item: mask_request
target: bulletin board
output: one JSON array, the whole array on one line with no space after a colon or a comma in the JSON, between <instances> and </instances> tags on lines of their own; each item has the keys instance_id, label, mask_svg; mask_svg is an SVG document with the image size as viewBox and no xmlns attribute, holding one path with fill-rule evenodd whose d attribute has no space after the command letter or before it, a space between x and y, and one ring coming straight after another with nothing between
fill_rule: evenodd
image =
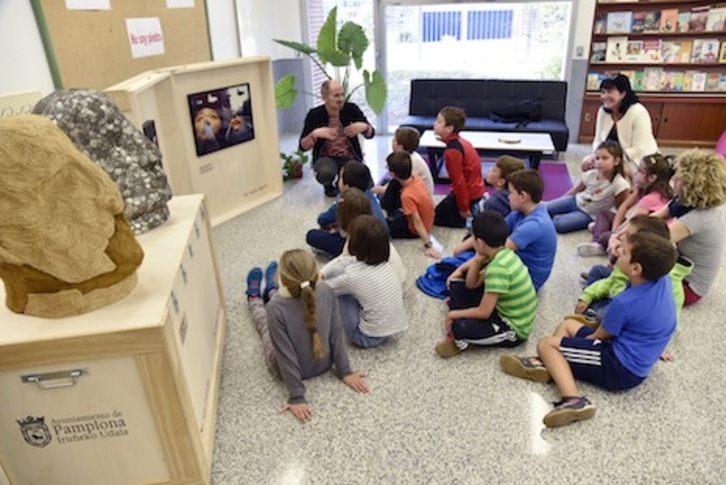
<instances>
[{"instance_id":1,"label":"bulletin board","mask_svg":"<svg viewBox=\"0 0 726 485\"><path fill-rule=\"evenodd\" d=\"M56 88L70 88L77 87L102 89L146 71L178 65L211 60L205 0L194 0L190 8L167 8L167 0L110 0L110 10L70 10L66 8L66 0L31 0L44 44ZM164 50L163 54L146 57L133 57L126 22L130 18L158 18L161 26Z\"/></svg>"}]
</instances>

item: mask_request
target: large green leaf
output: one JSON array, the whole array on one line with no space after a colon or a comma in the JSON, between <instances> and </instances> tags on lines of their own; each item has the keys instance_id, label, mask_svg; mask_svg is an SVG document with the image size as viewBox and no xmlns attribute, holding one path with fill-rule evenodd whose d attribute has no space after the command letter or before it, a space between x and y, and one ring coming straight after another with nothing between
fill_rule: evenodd
<instances>
[{"instance_id":1,"label":"large green leaf","mask_svg":"<svg viewBox=\"0 0 726 485\"><path fill-rule=\"evenodd\" d=\"M363 73L366 96L366 100L370 107L378 116L383 110L387 100L387 87L382 74L377 70L372 73L365 69Z\"/></svg>"},{"instance_id":2,"label":"large green leaf","mask_svg":"<svg viewBox=\"0 0 726 485\"><path fill-rule=\"evenodd\" d=\"M351 59L349 55L343 52L336 50L331 51L323 50L319 50L318 55L323 63L328 63L336 67L347 67L350 63Z\"/></svg>"},{"instance_id":3,"label":"large green leaf","mask_svg":"<svg viewBox=\"0 0 726 485\"><path fill-rule=\"evenodd\" d=\"M317 52L315 49L303 43L285 40L279 39L273 39L273 41L287 47L307 55L310 55Z\"/></svg>"},{"instance_id":4,"label":"large green leaf","mask_svg":"<svg viewBox=\"0 0 726 485\"><path fill-rule=\"evenodd\" d=\"M324 24L318 34L317 43L317 49L321 58L324 62L328 59L325 58L325 53L333 53L337 51L336 38L337 7L334 7L330 12Z\"/></svg>"},{"instance_id":5,"label":"large green leaf","mask_svg":"<svg viewBox=\"0 0 726 485\"><path fill-rule=\"evenodd\" d=\"M369 41L363 29L360 25L349 21L342 26L338 35L338 46L339 50L349 55L353 60L358 71L362 66L362 58L363 54L369 45Z\"/></svg>"},{"instance_id":6,"label":"large green leaf","mask_svg":"<svg viewBox=\"0 0 726 485\"><path fill-rule=\"evenodd\" d=\"M298 92L295 86L296 78L292 73L281 78L275 86L274 90L275 96L276 107L282 109L290 108L296 99Z\"/></svg>"}]
</instances>

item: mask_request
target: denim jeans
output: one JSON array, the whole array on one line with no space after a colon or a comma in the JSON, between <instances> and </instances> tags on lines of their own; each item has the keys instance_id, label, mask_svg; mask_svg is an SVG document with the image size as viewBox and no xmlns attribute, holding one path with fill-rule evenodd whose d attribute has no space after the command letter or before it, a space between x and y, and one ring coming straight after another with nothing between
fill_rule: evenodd
<instances>
[{"instance_id":1,"label":"denim jeans","mask_svg":"<svg viewBox=\"0 0 726 485\"><path fill-rule=\"evenodd\" d=\"M373 337L366 335L361 332L359 327L360 315L360 306L357 300L352 295L340 295L338 298L340 312L343 325L346 332L351 341L357 346L363 348L369 348L377 346L384 342L385 337Z\"/></svg>"},{"instance_id":2,"label":"denim jeans","mask_svg":"<svg viewBox=\"0 0 726 485\"><path fill-rule=\"evenodd\" d=\"M588 286L597 281L605 278L609 277L612 272L612 268L608 266L604 265L595 265L588 271L587 284Z\"/></svg>"},{"instance_id":3,"label":"denim jeans","mask_svg":"<svg viewBox=\"0 0 726 485\"><path fill-rule=\"evenodd\" d=\"M558 233L567 233L576 231L586 229L589 223L593 222L593 218L577 206L575 194L574 195L564 196L546 203L546 207L550 216L552 217L555 228Z\"/></svg>"}]
</instances>

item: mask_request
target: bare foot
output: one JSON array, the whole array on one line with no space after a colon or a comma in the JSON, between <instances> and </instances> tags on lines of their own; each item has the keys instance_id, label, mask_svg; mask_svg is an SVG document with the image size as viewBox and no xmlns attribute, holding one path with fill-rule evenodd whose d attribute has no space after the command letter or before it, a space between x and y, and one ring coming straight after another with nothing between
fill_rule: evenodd
<instances>
[{"instance_id":1,"label":"bare foot","mask_svg":"<svg viewBox=\"0 0 726 485\"><path fill-rule=\"evenodd\" d=\"M661 360L665 362L670 362L674 360L676 358L675 357L672 353L668 351L664 351L660 356L660 360Z\"/></svg>"}]
</instances>

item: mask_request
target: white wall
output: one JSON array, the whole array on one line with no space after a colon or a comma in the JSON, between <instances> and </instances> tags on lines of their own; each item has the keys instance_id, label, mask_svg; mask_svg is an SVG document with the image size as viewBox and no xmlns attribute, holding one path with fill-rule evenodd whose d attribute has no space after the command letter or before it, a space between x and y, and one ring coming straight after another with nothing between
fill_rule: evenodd
<instances>
[{"instance_id":1,"label":"white wall","mask_svg":"<svg viewBox=\"0 0 726 485\"><path fill-rule=\"evenodd\" d=\"M206 0L206 4L212 55L214 60L225 60L240 57L240 48L239 37L237 33L235 10L235 0Z\"/></svg>"},{"instance_id":2,"label":"white wall","mask_svg":"<svg viewBox=\"0 0 726 485\"><path fill-rule=\"evenodd\" d=\"M273 60L294 57L295 53L290 49L279 45L272 41L273 37L288 40L302 41L301 14L301 2L297 0L236 0L242 51L242 55L246 56L255 55L269 55Z\"/></svg>"},{"instance_id":3,"label":"white wall","mask_svg":"<svg viewBox=\"0 0 726 485\"><path fill-rule=\"evenodd\" d=\"M16 94L20 92L39 91L43 95L48 94L54 90L54 86L31 5L30 1L0 0L0 57L0 95Z\"/></svg>"},{"instance_id":4,"label":"white wall","mask_svg":"<svg viewBox=\"0 0 726 485\"><path fill-rule=\"evenodd\" d=\"M578 0L575 22L574 49L572 55L573 58L582 59L589 58L589 54L591 35L593 23L596 0Z\"/></svg>"}]
</instances>

